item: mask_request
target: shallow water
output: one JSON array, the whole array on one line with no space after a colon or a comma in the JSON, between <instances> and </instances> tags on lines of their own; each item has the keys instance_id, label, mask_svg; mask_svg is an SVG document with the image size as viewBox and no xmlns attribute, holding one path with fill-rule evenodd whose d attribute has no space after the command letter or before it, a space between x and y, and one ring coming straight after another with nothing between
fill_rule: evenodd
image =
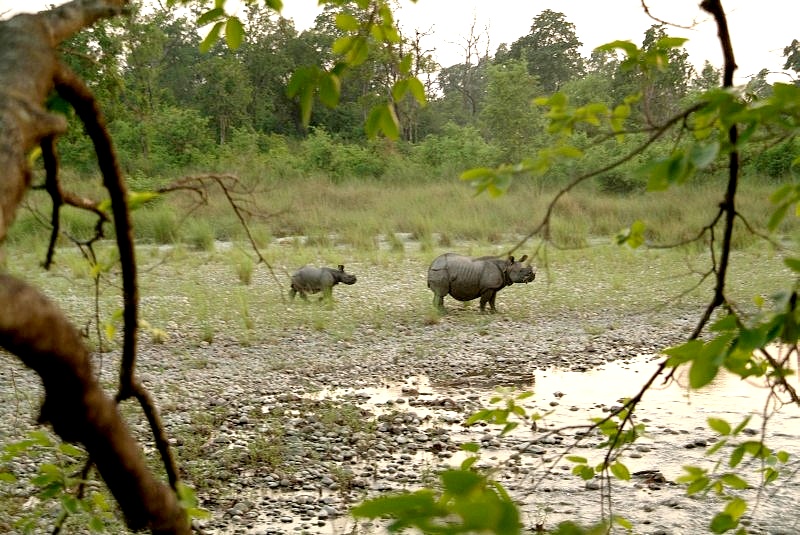
<instances>
[{"instance_id":1,"label":"shallow water","mask_svg":"<svg viewBox=\"0 0 800 535\"><path fill-rule=\"evenodd\" d=\"M718 457L727 460L727 454L709 458L704 451L720 437L708 427L707 417L723 418L735 427L748 415L752 416L743 433L735 441L756 440L761 436L764 414L771 414L763 433L765 441L770 448L787 450L794 460L800 452L800 410L794 405L784 406L779 413L772 414L776 403L766 404L769 390L762 383L722 374L703 390L691 392L686 388L688 368L665 386L663 376L656 380L637 409L637 421L646 423L646 434L620 457L631 472L644 471L660 474L662 484L643 483L635 478L629 482L613 482L614 494L625 504L623 515L641 528L651 527L653 533L693 533L711 519L710 511L720 511L722 506L687 497L682 486L673 483L687 464L711 468ZM586 490L580 480L569 473L572 466L562 455L571 453L587 457L590 465L601 461L606 449L596 448L600 440L596 435L582 436L570 427L588 424L588 418L606 416L626 398L635 395L656 370L660 358L646 355L633 359L611 362L585 372L550 369L540 370L518 387L520 391L530 390L535 394L519 403L529 412L548 413L533 432L528 424L520 427L499 442L483 442L482 464L513 466L515 475L500 478L518 501L529 526L545 517L550 528L560 520L596 521L601 516L600 493ZM487 426L477 431L463 427L463 414L427 404L426 400L468 399L486 407L496 391L435 385L425 376L411 376L376 388L323 390L312 395L316 398L345 399L374 413L383 414L401 410L413 411L424 421L449 421L453 441L477 441L476 436L498 432ZM797 481L788 481L784 486L771 487L770 499L759 503L750 525L751 533L790 533L799 527L780 517L786 507L794 507L798 490ZM744 476L753 486L757 485L757 466ZM419 453L413 462L431 463L431 453ZM443 462L456 466L465 454L456 453ZM755 506L756 490L748 490L744 496ZM558 440L543 443L544 435ZM539 445L538 449L524 451L531 444Z\"/></svg>"}]
</instances>

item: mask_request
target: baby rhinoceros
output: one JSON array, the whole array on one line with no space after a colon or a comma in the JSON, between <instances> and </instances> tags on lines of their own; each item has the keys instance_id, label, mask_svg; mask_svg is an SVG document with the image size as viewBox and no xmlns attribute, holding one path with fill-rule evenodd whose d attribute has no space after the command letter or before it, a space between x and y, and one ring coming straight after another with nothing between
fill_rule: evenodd
<instances>
[{"instance_id":1,"label":"baby rhinoceros","mask_svg":"<svg viewBox=\"0 0 800 535\"><path fill-rule=\"evenodd\" d=\"M291 277L291 288L289 292L290 298L294 299L295 296L298 292L302 298L307 300L307 294L312 294L322 292L322 299L332 299L332 287L341 282L350 285L354 284L357 280L355 275L345 272L343 265L338 265L337 269L326 267L305 266L294 272Z\"/></svg>"},{"instance_id":2,"label":"baby rhinoceros","mask_svg":"<svg viewBox=\"0 0 800 535\"><path fill-rule=\"evenodd\" d=\"M480 310L484 313L486 302L490 305L491 312L496 312L495 297L499 290L514 283L527 283L534 280L535 274L532 267L523 265L527 255L516 261L512 255L505 259L493 256L473 258L453 253L446 253L436 258L429 267L427 284L434 294L433 304L440 309L444 309L444 296L448 294L459 301L469 301L480 297Z\"/></svg>"}]
</instances>

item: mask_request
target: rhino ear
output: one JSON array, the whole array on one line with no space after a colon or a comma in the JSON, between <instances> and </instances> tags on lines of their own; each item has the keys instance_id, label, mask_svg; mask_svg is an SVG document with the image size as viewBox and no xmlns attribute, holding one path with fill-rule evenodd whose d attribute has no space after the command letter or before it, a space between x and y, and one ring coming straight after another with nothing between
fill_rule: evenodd
<instances>
[{"instance_id":1,"label":"rhino ear","mask_svg":"<svg viewBox=\"0 0 800 535\"><path fill-rule=\"evenodd\" d=\"M525 256L524 254L522 258L520 258L519 262L524 262L528 257L527 253Z\"/></svg>"},{"instance_id":2,"label":"rhino ear","mask_svg":"<svg viewBox=\"0 0 800 535\"><path fill-rule=\"evenodd\" d=\"M509 258L509 262L513 264L515 260L514 261L514 256L510 255Z\"/></svg>"},{"instance_id":3,"label":"rhino ear","mask_svg":"<svg viewBox=\"0 0 800 535\"><path fill-rule=\"evenodd\" d=\"M338 270L340 271L344 271L344 265L340 264L339 266L338 264Z\"/></svg>"}]
</instances>

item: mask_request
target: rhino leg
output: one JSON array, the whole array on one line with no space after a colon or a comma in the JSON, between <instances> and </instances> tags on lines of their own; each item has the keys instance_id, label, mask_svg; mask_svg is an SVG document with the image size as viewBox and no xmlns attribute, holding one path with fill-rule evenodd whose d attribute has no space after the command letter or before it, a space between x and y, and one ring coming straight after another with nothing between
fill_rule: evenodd
<instances>
[{"instance_id":1,"label":"rhino leg","mask_svg":"<svg viewBox=\"0 0 800 535\"><path fill-rule=\"evenodd\" d=\"M322 289L322 294L320 297L320 302L324 301L329 302L329 303L333 301L332 292L332 286L329 286Z\"/></svg>"},{"instance_id":2,"label":"rhino leg","mask_svg":"<svg viewBox=\"0 0 800 535\"><path fill-rule=\"evenodd\" d=\"M485 312L485 306L488 301L490 308L490 313L496 313L495 302L496 290L486 290L481 294L480 303L480 308L481 312Z\"/></svg>"},{"instance_id":3,"label":"rhino leg","mask_svg":"<svg viewBox=\"0 0 800 535\"><path fill-rule=\"evenodd\" d=\"M306 292L302 289L304 288L296 288L295 290L299 293L300 297L305 301L308 301L308 298Z\"/></svg>"},{"instance_id":4,"label":"rhino leg","mask_svg":"<svg viewBox=\"0 0 800 535\"><path fill-rule=\"evenodd\" d=\"M495 300L497 293L497 291L493 291L491 295L489 302L491 313L495 313L496 311L495 304Z\"/></svg>"},{"instance_id":5,"label":"rhino leg","mask_svg":"<svg viewBox=\"0 0 800 535\"><path fill-rule=\"evenodd\" d=\"M294 300L295 297L297 293L297 290L292 286L289 291L289 296L290 300Z\"/></svg>"}]
</instances>

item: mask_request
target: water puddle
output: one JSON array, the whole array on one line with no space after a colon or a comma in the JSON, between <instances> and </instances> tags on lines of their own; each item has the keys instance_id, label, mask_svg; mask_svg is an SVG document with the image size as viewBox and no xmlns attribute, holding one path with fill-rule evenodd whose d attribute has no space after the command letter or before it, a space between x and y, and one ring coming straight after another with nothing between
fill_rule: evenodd
<instances>
[{"instance_id":1,"label":"water puddle","mask_svg":"<svg viewBox=\"0 0 800 535\"><path fill-rule=\"evenodd\" d=\"M574 425L586 421L587 412L596 417L621 405L623 399L635 395L656 370L661 357L643 356L634 359L611 362L585 372L570 371L556 368L536 371L532 378L519 386L518 391L532 391L534 395L520 403L531 412L549 412L544 421L548 425ZM655 381L639 406L638 416L658 423L659 427L687 431L706 426L706 419L711 416L726 419L734 426L747 414L755 414L748 427L760 428L768 390L762 380L744 380L723 372L710 385L699 391L688 391L687 367L675 375L675 380L664 386L663 376ZM469 405L489 407L489 399L499 394L494 390L437 386L427 376L419 375L392 382L387 381L382 387L327 389L308 395L315 399L348 400L377 415L409 410L424 419L445 415L458 419L465 400ZM781 435L800 436L800 415L797 408L789 406L775 416ZM765 408L770 414L777 406L773 403ZM797 377L789 379L800 387Z\"/></svg>"},{"instance_id":2,"label":"water puddle","mask_svg":"<svg viewBox=\"0 0 800 535\"><path fill-rule=\"evenodd\" d=\"M494 426L463 426L465 419L498 395L497 391L477 386L458 387L437 384L425 375L411 376L370 388L332 388L305 395L308 399L347 402L370 412L379 422L412 421L418 429L445 428L453 445L469 441L481 443L481 465L506 467L496 475L518 502L527 524L544 514L550 526L565 518L589 523L600 518L600 494L571 474L572 464L563 457L564 453L588 457L590 465L601 461L606 449L597 447L602 439L595 434L581 433L591 417L608 416L628 397L635 396L655 371L661 358L650 355L623 361L614 361L584 372L555 369L538 370L516 390L533 392L532 396L519 402L528 413L547 414L534 429L528 422L500 440ZM686 497L684 489L673 483L687 464L711 468L715 461L704 454L718 437L707 425L707 417L724 418L734 427L747 415L753 415L740 440L758 440L765 429L764 439L771 448L784 449L797 459L800 436L800 410L794 405L783 406L780 413L773 414L778 404L767 402L769 391L764 384L723 374L705 389L689 393L685 370L666 386L662 378L657 379L637 409L637 421L646 424L646 434L622 454L622 460L631 472L640 472L631 482L615 482L614 496L625 505L625 516L637 525L663 526L669 533L682 526L690 531L708 521L709 504ZM770 499L753 512L753 522L769 531L782 510L795 504L798 485L792 478L772 491ZM332 519L288 519L279 527L263 518L264 526L275 526L275 532L347 533L357 528L347 515ZM435 452L420 446L419 451L407 450L399 464L415 470L457 465L468 454L451 450ZM511 377L514 368L498 365L497 377ZM273 499L295 499L290 494L275 493ZM754 501L757 490L748 490L749 499ZM765 415L769 415L768 425L762 430ZM799 384L796 376L791 378L792 384Z\"/></svg>"}]
</instances>

